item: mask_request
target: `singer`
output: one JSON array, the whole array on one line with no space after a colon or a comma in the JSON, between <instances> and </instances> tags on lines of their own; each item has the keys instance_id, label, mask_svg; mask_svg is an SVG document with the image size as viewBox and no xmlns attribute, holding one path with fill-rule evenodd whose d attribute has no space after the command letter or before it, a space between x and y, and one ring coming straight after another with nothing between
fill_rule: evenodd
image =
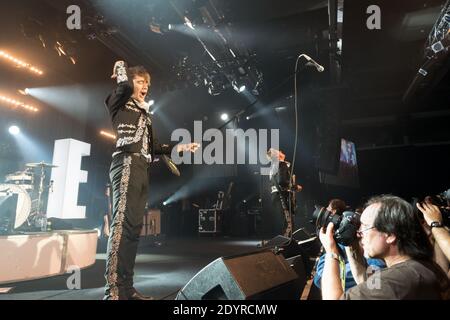
<instances>
[{"instance_id":1,"label":"singer","mask_svg":"<svg viewBox=\"0 0 450 320\"><path fill-rule=\"evenodd\" d=\"M294 183L289 171L290 163L285 160L285 154L278 150L272 148L267 151L267 158L271 163L270 176L269 176L271 187L271 192L272 204L275 211L279 212L278 214L282 215L284 219L284 226L281 234L289 239L292 235L294 224L294 214L296 205L295 200L295 192L301 191L302 187Z\"/></svg>"},{"instance_id":2,"label":"singer","mask_svg":"<svg viewBox=\"0 0 450 320\"><path fill-rule=\"evenodd\" d=\"M117 61L114 66L112 78L117 80L117 88L107 97L105 102L111 118L113 128L116 134L116 148L112 155L112 161L110 169L110 179L112 187L113 205L112 222L110 228L110 236L108 242L105 278L106 282L104 300L152 300L152 298L141 294L133 287L134 266L146 202L148 197L148 172L149 166L157 154L170 154L172 149L176 147L177 152L189 151L194 153L199 147L198 143L171 145L158 143L154 134L150 114L149 105L145 100L150 84L150 74L141 66L134 67L127 69L125 61Z\"/></svg>"}]
</instances>

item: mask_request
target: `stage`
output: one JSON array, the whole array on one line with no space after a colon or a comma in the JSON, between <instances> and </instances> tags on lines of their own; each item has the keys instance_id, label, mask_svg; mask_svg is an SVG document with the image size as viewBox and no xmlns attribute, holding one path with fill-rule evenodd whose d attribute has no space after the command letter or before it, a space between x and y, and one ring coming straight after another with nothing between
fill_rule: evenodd
<instances>
[{"instance_id":1,"label":"stage","mask_svg":"<svg viewBox=\"0 0 450 320\"><path fill-rule=\"evenodd\" d=\"M7 283L39 279L64 274L73 270L77 270L89 267L95 263L95 255L97 247L97 242L98 234L96 230L57 230L59 231L41 232L25 232L18 234L0 236L0 251L4 260L0 266L0 286Z\"/></svg>"},{"instance_id":2,"label":"stage","mask_svg":"<svg viewBox=\"0 0 450 320\"><path fill-rule=\"evenodd\" d=\"M201 236L203 237L162 239L160 245L156 244L153 238L142 239L139 247L135 270L135 287L144 294L150 295L159 300L173 300L178 292L195 274L209 263L219 257L240 254L259 250L256 246L261 239L252 239L213 237ZM0 300L100 300L103 296L105 261L106 254L98 252L95 257L95 263L89 267L81 270L81 289L68 290L67 281L72 274L70 273L43 279L0 285L0 288L11 288L8 293L0 294Z\"/></svg>"}]
</instances>

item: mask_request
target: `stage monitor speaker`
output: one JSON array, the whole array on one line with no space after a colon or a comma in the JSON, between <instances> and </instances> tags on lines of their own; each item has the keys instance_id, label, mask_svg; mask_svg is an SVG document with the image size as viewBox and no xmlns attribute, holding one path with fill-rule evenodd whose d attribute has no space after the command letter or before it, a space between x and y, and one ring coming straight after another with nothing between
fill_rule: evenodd
<instances>
[{"instance_id":1,"label":"stage monitor speaker","mask_svg":"<svg viewBox=\"0 0 450 320\"><path fill-rule=\"evenodd\" d=\"M176 300L264 300L268 299L283 300L299 299L301 293L302 287L297 274L283 257L268 250L246 254L228 257L221 257L212 262L196 274L178 293Z\"/></svg>"}]
</instances>

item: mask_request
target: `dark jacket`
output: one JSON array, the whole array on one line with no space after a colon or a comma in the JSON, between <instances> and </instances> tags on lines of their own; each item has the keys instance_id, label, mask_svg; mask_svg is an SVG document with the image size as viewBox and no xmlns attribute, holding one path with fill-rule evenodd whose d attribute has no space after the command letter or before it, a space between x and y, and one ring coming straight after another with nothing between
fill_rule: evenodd
<instances>
[{"instance_id":1,"label":"dark jacket","mask_svg":"<svg viewBox=\"0 0 450 320\"><path fill-rule=\"evenodd\" d=\"M149 112L139 107L131 97L133 90L133 86L132 81L124 80L126 81L119 82L117 86L110 95L106 98L105 103L111 118L113 129L117 137L116 144L116 152L120 152L141 153L145 155L151 154L152 161L155 159L155 155L162 154L170 154L176 143L164 144L160 144L156 139L153 131L152 120Z\"/></svg>"}]
</instances>

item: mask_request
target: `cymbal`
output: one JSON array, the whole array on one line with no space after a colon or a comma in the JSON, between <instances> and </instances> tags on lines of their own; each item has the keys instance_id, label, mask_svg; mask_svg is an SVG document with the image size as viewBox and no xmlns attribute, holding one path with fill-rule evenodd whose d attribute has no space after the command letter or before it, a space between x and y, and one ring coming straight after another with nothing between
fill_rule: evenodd
<instances>
[{"instance_id":1,"label":"cymbal","mask_svg":"<svg viewBox=\"0 0 450 320\"><path fill-rule=\"evenodd\" d=\"M29 163L24 166L29 167L49 167L53 168L58 167L58 166L51 164L46 163L42 161L43 162L35 163Z\"/></svg>"}]
</instances>

